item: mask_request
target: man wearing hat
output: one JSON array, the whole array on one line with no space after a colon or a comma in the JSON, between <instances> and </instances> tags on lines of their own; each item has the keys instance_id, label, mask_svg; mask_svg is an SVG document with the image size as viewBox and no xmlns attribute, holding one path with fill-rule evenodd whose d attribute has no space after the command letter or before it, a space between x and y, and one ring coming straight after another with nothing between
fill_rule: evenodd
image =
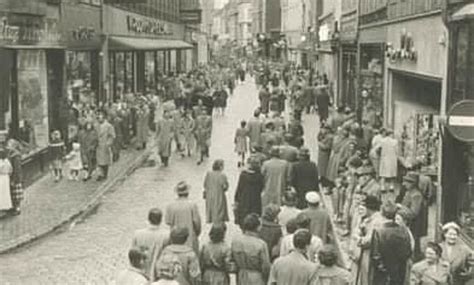
<instances>
[{"instance_id":1,"label":"man wearing hat","mask_svg":"<svg viewBox=\"0 0 474 285\"><path fill-rule=\"evenodd\" d=\"M192 248L197 255L199 252L199 246L198 239L201 232L201 220L197 204L193 202L188 198L190 186L185 181L181 181L176 185L175 190L178 196L178 199L168 205L166 209L166 222L171 228L176 227L186 227L189 231L189 235L185 244Z\"/></svg>"},{"instance_id":2,"label":"man wearing hat","mask_svg":"<svg viewBox=\"0 0 474 285\"><path fill-rule=\"evenodd\" d=\"M387 193L382 193L381 187L375 178L375 171L373 167L369 166L360 166L356 171L356 176L358 180L358 186L360 190L368 195L374 196L378 198L383 202L389 199Z\"/></svg>"},{"instance_id":3,"label":"man wearing hat","mask_svg":"<svg viewBox=\"0 0 474 285\"><path fill-rule=\"evenodd\" d=\"M409 227L413 235L415 242L415 250L414 248L415 259L416 259L421 257L420 238L427 235L428 221L428 213L427 202L418 187L418 174L414 172L408 172L403 178L402 186L405 188L406 192L401 204L400 207L406 211L407 211L409 219Z\"/></svg>"},{"instance_id":4,"label":"man wearing hat","mask_svg":"<svg viewBox=\"0 0 474 285\"><path fill-rule=\"evenodd\" d=\"M264 190L262 196L262 208L271 203L281 206L281 197L285 192L287 188L288 184L289 170L289 164L286 160L280 159L280 152L278 146L273 146L270 152L271 158L263 163L262 168L262 174L264 177Z\"/></svg>"},{"instance_id":5,"label":"man wearing hat","mask_svg":"<svg viewBox=\"0 0 474 285\"><path fill-rule=\"evenodd\" d=\"M305 196L308 191L319 191L319 180L318 169L316 163L310 160L310 152L308 148L301 148L298 154L298 161L292 164L290 175L290 185L296 190L297 196L297 207L302 210L306 205Z\"/></svg>"},{"instance_id":6,"label":"man wearing hat","mask_svg":"<svg viewBox=\"0 0 474 285\"><path fill-rule=\"evenodd\" d=\"M309 229L312 235L318 236L324 243L328 243L332 235L332 226L330 221L330 217L326 209L321 206L321 198L318 192L315 191L311 191L306 193L305 197L307 202L308 208L304 209L299 215L305 215L310 218L311 221Z\"/></svg>"}]
</instances>

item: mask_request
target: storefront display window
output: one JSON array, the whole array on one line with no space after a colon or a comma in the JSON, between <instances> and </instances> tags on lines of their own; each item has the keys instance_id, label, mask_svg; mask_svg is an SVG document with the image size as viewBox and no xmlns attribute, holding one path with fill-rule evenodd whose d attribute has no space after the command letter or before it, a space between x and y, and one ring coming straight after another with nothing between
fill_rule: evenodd
<instances>
[{"instance_id":1,"label":"storefront display window","mask_svg":"<svg viewBox=\"0 0 474 285\"><path fill-rule=\"evenodd\" d=\"M95 91L91 87L91 52L85 52L67 51L66 54L67 87L68 99L76 103L89 104L94 104L95 99Z\"/></svg>"},{"instance_id":2,"label":"storefront display window","mask_svg":"<svg viewBox=\"0 0 474 285\"><path fill-rule=\"evenodd\" d=\"M19 121L19 131L18 138L25 147L24 155L28 155L48 146L49 142L49 122L48 118L47 81L46 54L44 50L19 50L17 54L18 55L17 68L18 75Z\"/></svg>"},{"instance_id":3,"label":"storefront display window","mask_svg":"<svg viewBox=\"0 0 474 285\"><path fill-rule=\"evenodd\" d=\"M145 55L145 85L147 90L150 91L155 89L156 82L156 66L157 62L155 60L155 52L146 52Z\"/></svg>"}]
</instances>

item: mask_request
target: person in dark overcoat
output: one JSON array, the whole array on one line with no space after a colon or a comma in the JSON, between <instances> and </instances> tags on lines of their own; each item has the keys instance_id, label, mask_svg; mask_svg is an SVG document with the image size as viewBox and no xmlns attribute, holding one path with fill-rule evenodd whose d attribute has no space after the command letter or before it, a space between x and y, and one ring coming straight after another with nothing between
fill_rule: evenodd
<instances>
[{"instance_id":1,"label":"person in dark overcoat","mask_svg":"<svg viewBox=\"0 0 474 285\"><path fill-rule=\"evenodd\" d=\"M319 118L320 118L320 122L325 122L328 118L329 112L330 98L329 93L327 89L327 86L316 87L316 104L318 108Z\"/></svg>"},{"instance_id":2,"label":"person in dark overcoat","mask_svg":"<svg viewBox=\"0 0 474 285\"><path fill-rule=\"evenodd\" d=\"M261 194L264 187L264 179L259 167L261 167L260 162L255 156L251 156L247 161L248 167L241 172L239 177L234 199L234 203L235 223L241 226L244 219L249 213L254 213L260 216L262 212Z\"/></svg>"},{"instance_id":3,"label":"person in dark overcoat","mask_svg":"<svg viewBox=\"0 0 474 285\"><path fill-rule=\"evenodd\" d=\"M96 131L92 122L86 122L85 126L79 131L79 143L81 148L81 152L82 162L86 171L87 171L87 175L83 180L88 180L95 169L96 165L96 150L98 143L98 135Z\"/></svg>"},{"instance_id":4,"label":"person in dark overcoat","mask_svg":"<svg viewBox=\"0 0 474 285\"><path fill-rule=\"evenodd\" d=\"M305 196L307 192L312 191L319 191L319 182L318 169L317 164L310 160L310 153L309 149L305 148L301 148L298 155L298 161L292 164L290 172L290 185L296 190L297 196L297 206L299 209L303 209L306 207L306 203Z\"/></svg>"}]
</instances>

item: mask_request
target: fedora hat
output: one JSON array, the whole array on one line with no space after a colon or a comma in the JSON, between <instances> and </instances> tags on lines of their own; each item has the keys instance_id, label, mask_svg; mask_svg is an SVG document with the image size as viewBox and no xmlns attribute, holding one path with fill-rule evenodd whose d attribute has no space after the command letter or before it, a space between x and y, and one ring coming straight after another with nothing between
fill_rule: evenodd
<instances>
[{"instance_id":1,"label":"fedora hat","mask_svg":"<svg viewBox=\"0 0 474 285\"><path fill-rule=\"evenodd\" d=\"M188 194L190 186L185 181L181 181L176 185L175 189L178 194Z\"/></svg>"}]
</instances>

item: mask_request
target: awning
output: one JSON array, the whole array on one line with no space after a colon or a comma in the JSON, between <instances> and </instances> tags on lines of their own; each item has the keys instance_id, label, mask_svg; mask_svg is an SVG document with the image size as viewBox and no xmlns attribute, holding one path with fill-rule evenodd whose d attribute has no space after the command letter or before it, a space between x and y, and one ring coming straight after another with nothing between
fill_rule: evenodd
<instances>
[{"instance_id":1,"label":"awning","mask_svg":"<svg viewBox=\"0 0 474 285\"><path fill-rule=\"evenodd\" d=\"M56 49L66 49L66 46L56 45L6 45L2 47L7 49L26 50L37 50Z\"/></svg>"},{"instance_id":2,"label":"awning","mask_svg":"<svg viewBox=\"0 0 474 285\"><path fill-rule=\"evenodd\" d=\"M474 3L470 3L465 5L457 11L455 13L454 12L450 18L451 21L460 21L465 20L474 19Z\"/></svg>"},{"instance_id":3,"label":"awning","mask_svg":"<svg viewBox=\"0 0 474 285\"><path fill-rule=\"evenodd\" d=\"M156 50L179 49L190 49L194 46L184 41L178 40L156 39L148 38L144 38L122 37L113 36L109 38L109 49L112 50Z\"/></svg>"}]
</instances>

